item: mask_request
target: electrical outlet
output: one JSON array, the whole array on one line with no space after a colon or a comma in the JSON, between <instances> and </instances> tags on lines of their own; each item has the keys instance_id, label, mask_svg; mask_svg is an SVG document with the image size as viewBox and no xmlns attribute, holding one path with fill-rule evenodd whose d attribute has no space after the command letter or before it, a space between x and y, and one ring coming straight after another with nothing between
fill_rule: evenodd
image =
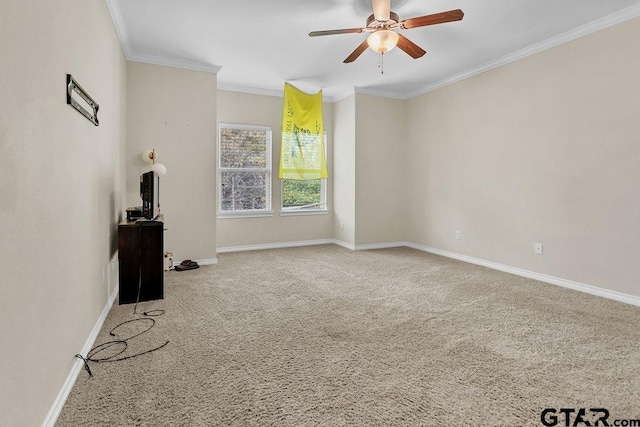
<instances>
[{"instance_id":1,"label":"electrical outlet","mask_svg":"<svg viewBox=\"0 0 640 427\"><path fill-rule=\"evenodd\" d=\"M456 240L461 240L461 231L457 231L456 230L455 235Z\"/></svg>"},{"instance_id":2,"label":"electrical outlet","mask_svg":"<svg viewBox=\"0 0 640 427\"><path fill-rule=\"evenodd\" d=\"M344 221L341 221L340 224L340 229L343 230L344 230Z\"/></svg>"},{"instance_id":3,"label":"electrical outlet","mask_svg":"<svg viewBox=\"0 0 640 427\"><path fill-rule=\"evenodd\" d=\"M535 243L534 246L534 250L535 254L540 255L544 254L543 253L543 244L541 243Z\"/></svg>"}]
</instances>

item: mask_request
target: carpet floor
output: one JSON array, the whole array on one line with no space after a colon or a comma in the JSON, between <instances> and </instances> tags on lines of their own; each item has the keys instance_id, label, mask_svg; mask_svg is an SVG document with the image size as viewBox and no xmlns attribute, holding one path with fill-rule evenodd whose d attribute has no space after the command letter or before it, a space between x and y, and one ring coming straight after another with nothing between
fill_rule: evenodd
<instances>
[{"instance_id":1,"label":"carpet floor","mask_svg":"<svg viewBox=\"0 0 640 427\"><path fill-rule=\"evenodd\" d=\"M138 311L165 309L151 330L130 340L120 359L167 344L159 350L117 362L89 363L93 377L82 370L57 421L60 426L540 426L542 410L555 407L559 425L565 424L563 408L586 408L585 420L597 419L589 408L606 408L611 426L614 419L640 419L640 308L407 248L354 251L331 245L220 254L218 264L188 271L165 273L165 299L138 304ZM108 331L122 322L141 317L131 304L113 305L95 345L133 335L147 328L149 321L126 323L111 337ZM119 353L123 349L115 345L96 357Z\"/></svg>"}]
</instances>

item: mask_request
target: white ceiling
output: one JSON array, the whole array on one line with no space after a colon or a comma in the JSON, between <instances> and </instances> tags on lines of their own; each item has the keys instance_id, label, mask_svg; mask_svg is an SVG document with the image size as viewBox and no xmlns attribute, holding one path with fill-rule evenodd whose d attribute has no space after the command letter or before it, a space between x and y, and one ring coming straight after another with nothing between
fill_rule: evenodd
<instances>
[{"instance_id":1,"label":"white ceiling","mask_svg":"<svg viewBox=\"0 0 640 427\"><path fill-rule=\"evenodd\" d=\"M384 56L384 75L378 67L379 55L368 49L354 63L344 64L343 60L365 39L368 33L309 37L309 31L364 27L366 18L373 12L370 0L106 0L128 60L217 72L219 88L259 93L280 94L285 81L292 82L302 90L315 91L322 89L326 100L337 100L355 91L401 98L409 98L443 85L562 43L640 15L640 0L391 0L391 9L403 19L461 8L465 14L461 21L399 31L428 52L422 58L413 59L399 49L394 49Z\"/></svg>"}]
</instances>

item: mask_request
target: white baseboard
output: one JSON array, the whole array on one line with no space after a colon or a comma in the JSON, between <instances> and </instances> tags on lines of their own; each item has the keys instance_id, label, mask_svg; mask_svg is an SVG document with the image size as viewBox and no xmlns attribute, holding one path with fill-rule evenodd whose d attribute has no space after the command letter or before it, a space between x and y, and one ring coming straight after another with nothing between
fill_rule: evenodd
<instances>
[{"instance_id":1,"label":"white baseboard","mask_svg":"<svg viewBox=\"0 0 640 427\"><path fill-rule=\"evenodd\" d=\"M364 250L379 249L406 246L406 242L395 242L372 244L356 245L335 239L317 239L319 240L299 241L252 245L228 247L222 247L217 249L217 253L226 253L244 251L275 249L307 246L327 244L334 244L352 250Z\"/></svg>"},{"instance_id":2,"label":"white baseboard","mask_svg":"<svg viewBox=\"0 0 640 427\"><path fill-rule=\"evenodd\" d=\"M200 266L205 265L212 265L217 264L218 260L217 258L214 258L210 259L205 259L193 260L196 261Z\"/></svg>"},{"instance_id":3,"label":"white baseboard","mask_svg":"<svg viewBox=\"0 0 640 427\"><path fill-rule=\"evenodd\" d=\"M331 243L342 247L348 249L352 250L356 250L356 246L353 244L349 243L339 240L335 239L331 239Z\"/></svg>"},{"instance_id":4,"label":"white baseboard","mask_svg":"<svg viewBox=\"0 0 640 427\"><path fill-rule=\"evenodd\" d=\"M447 257L532 279L633 305L640 306L640 296L626 294L560 278L505 265L410 242L392 242L376 244L356 245L334 239L321 239L316 240L241 246L218 248L217 253L298 247L325 244L334 244L352 250L365 250L391 248L404 246L425 252ZM83 365L83 361L78 358L41 426L46 427L54 427L57 419ZM87 354L91 349L114 302L117 297L119 288L117 284L114 289L80 353ZM217 264L217 258L197 260L199 265L208 265Z\"/></svg>"},{"instance_id":5,"label":"white baseboard","mask_svg":"<svg viewBox=\"0 0 640 427\"><path fill-rule=\"evenodd\" d=\"M638 306L640 306L640 297L581 283L552 276L505 265L472 257L455 253L410 242L405 242L405 246L422 251L451 258L505 272L559 286L610 299Z\"/></svg>"},{"instance_id":6,"label":"white baseboard","mask_svg":"<svg viewBox=\"0 0 640 427\"><path fill-rule=\"evenodd\" d=\"M44 427L54 427L65 403L72 389L76 379L85 363L81 359L75 358L75 363L65 381L42 425ZM80 353L85 356L91 349L113 304L117 297L119 288L118 284L116 284L102 312L92 330Z\"/></svg>"},{"instance_id":7,"label":"white baseboard","mask_svg":"<svg viewBox=\"0 0 640 427\"><path fill-rule=\"evenodd\" d=\"M407 242L386 242L388 243L369 244L359 245L355 245L355 250L369 250L382 249L400 247L407 246Z\"/></svg>"},{"instance_id":8,"label":"white baseboard","mask_svg":"<svg viewBox=\"0 0 640 427\"><path fill-rule=\"evenodd\" d=\"M218 253L296 247L323 244L335 244L350 250L364 250L381 249L397 247L407 247L426 252L451 258L532 279L551 284L626 303L640 306L640 296L635 296L593 286L552 276L534 272L460 254L405 241L390 242L374 244L355 245L336 239L322 239L320 240L289 242L268 244L252 245L218 248Z\"/></svg>"},{"instance_id":9,"label":"white baseboard","mask_svg":"<svg viewBox=\"0 0 640 427\"><path fill-rule=\"evenodd\" d=\"M334 244L352 250L367 250L389 248L406 246L406 242L395 242L372 244L356 245L335 239L319 239L317 240L286 242L252 245L228 247L222 247L217 249L217 253L223 253L258 250L275 249L297 247L317 245L328 244Z\"/></svg>"},{"instance_id":10,"label":"white baseboard","mask_svg":"<svg viewBox=\"0 0 640 427\"><path fill-rule=\"evenodd\" d=\"M313 240L289 242L271 243L267 244L249 245L216 248L218 253L225 253L245 251L261 250L286 248L307 246L327 244L335 243L334 239L321 239L317 240Z\"/></svg>"}]
</instances>

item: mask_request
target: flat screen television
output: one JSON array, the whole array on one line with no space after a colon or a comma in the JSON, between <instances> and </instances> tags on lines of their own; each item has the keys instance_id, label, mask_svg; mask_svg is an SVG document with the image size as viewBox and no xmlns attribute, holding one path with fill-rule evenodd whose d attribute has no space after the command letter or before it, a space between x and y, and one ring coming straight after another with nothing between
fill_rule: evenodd
<instances>
[{"instance_id":1,"label":"flat screen television","mask_svg":"<svg viewBox=\"0 0 640 427\"><path fill-rule=\"evenodd\" d=\"M152 171L140 175L140 195L142 199L142 216L147 219L152 220L156 218L160 214L159 193L159 177Z\"/></svg>"}]
</instances>

